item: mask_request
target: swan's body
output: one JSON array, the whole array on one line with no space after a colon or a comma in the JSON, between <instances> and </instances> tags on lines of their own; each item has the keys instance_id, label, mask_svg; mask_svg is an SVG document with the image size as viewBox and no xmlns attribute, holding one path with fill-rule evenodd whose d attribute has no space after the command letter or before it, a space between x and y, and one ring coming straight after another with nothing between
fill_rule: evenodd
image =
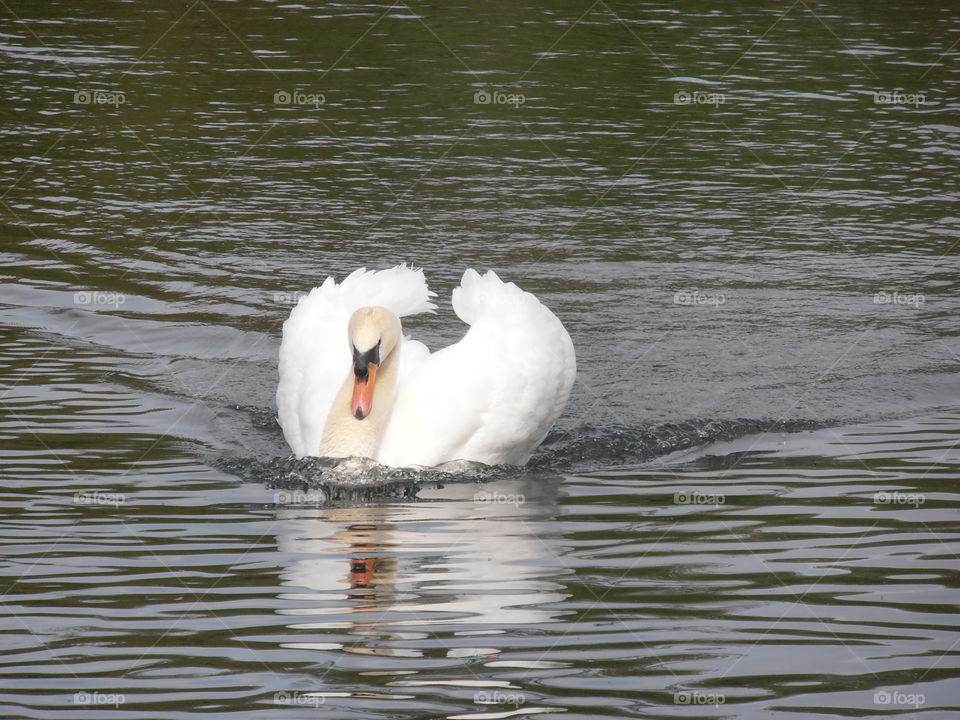
<instances>
[{"instance_id":1,"label":"swan's body","mask_svg":"<svg viewBox=\"0 0 960 720\"><path fill-rule=\"evenodd\" d=\"M403 337L399 318L434 310L422 272L402 265L383 271L356 270L338 285L331 277L299 302L284 325L277 394L280 424L295 456L368 457L391 467L435 466L452 460L464 460L495 464L523 464L540 444L566 404L577 371L573 345L562 323L535 298L489 271L484 276L467 269L452 299L454 311L470 328L461 341L432 354L422 343Z\"/></svg>"}]
</instances>

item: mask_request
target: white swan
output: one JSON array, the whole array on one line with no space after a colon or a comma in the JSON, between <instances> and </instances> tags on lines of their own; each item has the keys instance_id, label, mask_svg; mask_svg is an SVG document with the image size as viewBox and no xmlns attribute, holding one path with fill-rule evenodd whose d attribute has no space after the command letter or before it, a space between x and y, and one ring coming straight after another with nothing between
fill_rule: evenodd
<instances>
[{"instance_id":1,"label":"white swan","mask_svg":"<svg viewBox=\"0 0 960 720\"><path fill-rule=\"evenodd\" d=\"M403 336L400 317L434 310L422 271L403 265L380 271L355 270L338 285L331 276L298 303L284 325L279 359L278 412L286 440L297 457L316 455L332 457L366 457L394 467L433 466L456 460L523 465L546 435L566 404L577 371L574 349L568 333L556 316L533 296L489 271L484 276L468 268L451 298L455 313L471 327L459 342L432 354L423 344Z\"/></svg>"}]
</instances>

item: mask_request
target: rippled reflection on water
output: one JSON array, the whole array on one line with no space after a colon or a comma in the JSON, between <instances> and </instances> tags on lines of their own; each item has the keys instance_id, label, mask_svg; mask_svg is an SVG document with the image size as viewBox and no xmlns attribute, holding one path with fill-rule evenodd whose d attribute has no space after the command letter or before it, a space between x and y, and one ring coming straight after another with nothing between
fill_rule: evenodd
<instances>
[{"instance_id":1,"label":"rippled reflection on water","mask_svg":"<svg viewBox=\"0 0 960 720\"><path fill-rule=\"evenodd\" d=\"M269 490L172 461L143 464L96 501L87 491L37 478L7 490L7 576L20 575L3 596L8 623L4 701L36 715L71 707L76 691L124 695L126 712L179 717L201 705L211 711L267 714L279 704L284 717L472 716L483 711L568 712L567 717L628 714L704 716L677 697L698 703L711 693L725 702L716 713L747 716L766 711L876 714L875 692L922 694L924 709L955 706L953 646L960 638L956 617L956 497L958 416L783 435L775 433L711 445L668 465L575 476L521 476L423 489L419 500L334 508L273 503Z\"/></svg>"},{"instance_id":2,"label":"rippled reflection on water","mask_svg":"<svg viewBox=\"0 0 960 720\"><path fill-rule=\"evenodd\" d=\"M366 4L13 2L1 5L0 121L0 537L0 716L15 717L247 718L757 717L866 716L952 717L957 711L958 318L960 290L956 263L957 13L948 3L719 6L712 4ZM448 297L464 266L490 267L540 296L570 328L582 370L570 407L528 469L392 477L390 492L354 494L287 456L272 406L279 327L297 296L327 275L403 261L422 265L441 303L437 316L409 320L406 330L435 347L458 336ZM275 93L296 89L324 94L322 107L274 103ZM523 93L522 106L474 103L478 90ZM75 93L124 92L120 106L75 102Z\"/></svg>"}]
</instances>

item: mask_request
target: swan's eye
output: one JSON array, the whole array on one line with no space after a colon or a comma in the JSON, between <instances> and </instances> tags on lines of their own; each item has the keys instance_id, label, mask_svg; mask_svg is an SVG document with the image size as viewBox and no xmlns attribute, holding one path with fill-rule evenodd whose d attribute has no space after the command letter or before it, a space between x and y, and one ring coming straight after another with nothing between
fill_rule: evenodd
<instances>
[{"instance_id":1,"label":"swan's eye","mask_svg":"<svg viewBox=\"0 0 960 720\"><path fill-rule=\"evenodd\" d=\"M361 353L355 346L353 349L353 368L355 376L362 381L366 381L368 374L368 364L380 365L380 349L381 341L378 341L374 347L367 351Z\"/></svg>"}]
</instances>

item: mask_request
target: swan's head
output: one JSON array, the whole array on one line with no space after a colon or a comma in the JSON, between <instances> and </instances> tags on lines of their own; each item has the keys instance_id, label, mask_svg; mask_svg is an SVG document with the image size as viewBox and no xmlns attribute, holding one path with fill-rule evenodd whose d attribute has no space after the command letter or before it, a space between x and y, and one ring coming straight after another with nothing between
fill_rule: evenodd
<instances>
[{"instance_id":1,"label":"swan's head","mask_svg":"<svg viewBox=\"0 0 960 720\"><path fill-rule=\"evenodd\" d=\"M354 388L350 405L351 414L358 420L362 420L370 414L373 406L373 398L377 371L394 350L399 342L401 335L401 322L395 314L386 308L377 306L359 308L351 316L348 327L348 336L351 348L354 379Z\"/></svg>"}]
</instances>

